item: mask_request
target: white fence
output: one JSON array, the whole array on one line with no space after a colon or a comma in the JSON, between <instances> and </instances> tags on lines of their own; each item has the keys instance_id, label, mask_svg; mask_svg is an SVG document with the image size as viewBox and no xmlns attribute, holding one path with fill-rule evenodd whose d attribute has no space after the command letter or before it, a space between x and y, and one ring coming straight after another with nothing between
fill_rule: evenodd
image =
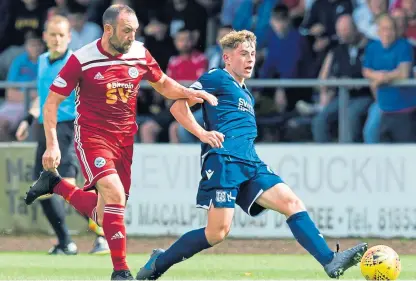
<instances>
[{"instance_id":1,"label":"white fence","mask_svg":"<svg viewBox=\"0 0 416 281\"><path fill-rule=\"evenodd\" d=\"M364 237L416 237L416 172L416 145L281 145L257 145L258 153L267 164L287 182L304 201L319 228L326 236L343 237L359 236ZM206 210L195 208L195 200L200 174L199 145L136 145L132 170L132 187L126 216L128 233L139 235L179 235L193 228L206 225ZM282 238L291 236L283 216L270 211L257 218L251 218L238 208L230 235L236 237Z\"/></svg>"}]
</instances>

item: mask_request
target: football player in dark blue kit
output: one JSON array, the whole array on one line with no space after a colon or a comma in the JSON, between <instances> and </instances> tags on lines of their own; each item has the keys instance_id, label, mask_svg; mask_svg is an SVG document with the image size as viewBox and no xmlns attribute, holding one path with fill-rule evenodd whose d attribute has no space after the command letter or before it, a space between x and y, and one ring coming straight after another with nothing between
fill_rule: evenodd
<instances>
[{"instance_id":1,"label":"football player in dark blue kit","mask_svg":"<svg viewBox=\"0 0 416 281\"><path fill-rule=\"evenodd\" d=\"M188 232L181 237L166 251L160 249L154 250L149 260L137 275L137 280L155 280L168 270L171 266L188 258L223 241L229 233L236 203L250 216L256 216L268 209L279 212L287 217L287 223L295 238L324 268L329 277L338 278L346 270L359 262L368 245L363 243L342 252L334 252L328 246L325 240L309 216L303 203L285 183L257 155L254 144L257 133L254 109L254 97L246 87L243 81L251 76L255 62L256 39L253 33L248 31L233 31L221 39L225 69L212 69L190 87L206 91L218 97L218 106L213 106L203 103L204 129L196 122L186 100L179 100L171 107L171 111L178 122L202 141L202 157L201 179L197 195L197 207L208 210L208 222L206 227Z\"/></svg>"}]
</instances>

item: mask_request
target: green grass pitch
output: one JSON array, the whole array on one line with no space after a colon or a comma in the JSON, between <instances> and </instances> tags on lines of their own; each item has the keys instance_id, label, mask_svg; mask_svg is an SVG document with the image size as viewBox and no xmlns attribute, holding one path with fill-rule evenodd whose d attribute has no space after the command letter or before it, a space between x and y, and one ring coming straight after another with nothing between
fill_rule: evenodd
<instances>
[{"instance_id":1,"label":"green grass pitch","mask_svg":"<svg viewBox=\"0 0 416 281\"><path fill-rule=\"evenodd\" d=\"M309 256L305 255L206 255L197 256L173 267L161 280L328 280L328 278L318 263ZM110 256L92 256L84 254L76 256L49 256L43 253L19 253L0 253L0 280L109 280L111 268ZM402 271L399 280L416 280L416 256L402 256ZM139 268L147 259L149 255L128 255L128 261L134 276ZM363 280L357 266L345 273L341 280Z\"/></svg>"}]
</instances>

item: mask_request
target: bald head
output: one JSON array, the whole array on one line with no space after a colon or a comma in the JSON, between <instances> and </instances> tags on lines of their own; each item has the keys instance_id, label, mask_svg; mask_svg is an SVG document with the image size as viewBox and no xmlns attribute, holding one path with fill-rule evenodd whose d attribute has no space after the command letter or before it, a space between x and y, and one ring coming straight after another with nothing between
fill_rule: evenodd
<instances>
[{"instance_id":1,"label":"bald head","mask_svg":"<svg viewBox=\"0 0 416 281\"><path fill-rule=\"evenodd\" d=\"M379 36L382 43L385 47L390 45L391 44L396 40L397 36L397 30L396 21L388 14L383 14L377 19Z\"/></svg>"},{"instance_id":2,"label":"bald head","mask_svg":"<svg viewBox=\"0 0 416 281\"><path fill-rule=\"evenodd\" d=\"M107 8L103 15L102 22L103 20L103 26L106 24L111 24L109 25L115 26L117 22L117 20L120 14L124 13L129 14L134 14L135 16L135 12L133 9L126 5L118 4L114 4L116 5L112 5Z\"/></svg>"},{"instance_id":3,"label":"bald head","mask_svg":"<svg viewBox=\"0 0 416 281\"><path fill-rule=\"evenodd\" d=\"M337 35L342 43L351 43L355 38L357 34L357 32L356 27L352 18L351 15L343 15L338 18L338 19L336 23L336 29Z\"/></svg>"},{"instance_id":4,"label":"bald head","mask_svg":"<svg viewBox=\"0 0 416 281\"><path fill-rule=\"evenodd\" d=\"M63 16L58 15L50 17L46 23L45 30L43 34L44 41L45 41L52 58L53 57L57 57L66 52L71 39L70 26L69 20Z\"/></svg>"},{"instance_id":5,"label":"bald head","mask_svg":"<svg viewBox=\"0 0 416 281\"><path fill-rule=\"evenodd\" d=\"M107 48L108 51L113 54L124 54L128 52L133 43L135 39L136 33L139 27L138 19L133 9L126 5L112 5L104 12L103 17L103 22L104 32L103 36L104 48Z\"/></svg>"},{"instance_id":6,"label":"bald head","mask_svg":"<svg viewBox=\"0 0 416 281\"><path fill-rule=\"evenodd\" d=\"M65 17L60 15L54 15L47 20L45 24L45 30L48 30L49 27L53 25L58 25L60 24L67 27L67 31L70 32L70 23L68 19L68 18Z\"/></svg>"}]
</instances>

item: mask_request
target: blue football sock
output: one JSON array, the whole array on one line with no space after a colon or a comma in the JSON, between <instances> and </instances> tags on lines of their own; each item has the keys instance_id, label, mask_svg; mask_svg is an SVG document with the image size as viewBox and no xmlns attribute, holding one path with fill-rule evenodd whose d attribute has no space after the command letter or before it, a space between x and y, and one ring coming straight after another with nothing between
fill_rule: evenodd
<instances>
[{"instance_id":1,"label":"blue football sock","mask_svg":"<svg viewBox=\"0 0 416 281\"><path fill-rule=\"evenodd\" d=\"M321 265L325 265L329 263L334 258L334 253L328 246L325 240L318 230L307 212L303 211L295 214L291 216L287 219L287 223L296 239Z\"/></svg>"},{"instance_id":2,"label":"blue football sock","mask_svg":"<svg viewBox=\"0 0 416 281\"><path fill-rule=\"evenodd\" d=\"M157 272L162 273L166 272L171 266L182 261L191 257L195 254L200 252L205 249L212 247L208 242L205 233L205 228L200 228L202 229L193 230L185 234L178 239L173 245L157 258L156 263L156 268Z\"/></svg>"}]
</instances>

